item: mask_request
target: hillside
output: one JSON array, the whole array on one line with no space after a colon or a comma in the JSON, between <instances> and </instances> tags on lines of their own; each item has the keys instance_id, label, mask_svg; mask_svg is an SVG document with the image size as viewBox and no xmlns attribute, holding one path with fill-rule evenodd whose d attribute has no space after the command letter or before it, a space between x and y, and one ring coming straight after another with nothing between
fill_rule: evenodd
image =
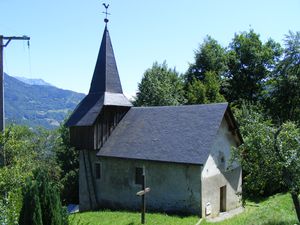
<instances>
[{"instance_id":1,"label":"hillside","mask_svg":"<svg viewBox=\"0 0 300 225\"><path fill-rule=\"evenodd\" d=\"M34 79L22 77L15 76L14 78L15 78L24 83L32 85L39 85L52 86L54 86L49 83L44 81L45 80L39 79Z\"/></svg>"},{"instance_id":2,"label":"hillside","mask_svg":"<svg viewBox=\"0 0 300 225\"><path fill-rule=\"evenodd\" d=\"M45 85L32 85L21 81L4 73L5 118L6 123L11 123L24 124L33 127L41 126L47 128L54 128L58 126L70 112L74 109L84 96L84 94L78 93L72 91L60 89L53 86Z\"/></svg>"}]
</instances>

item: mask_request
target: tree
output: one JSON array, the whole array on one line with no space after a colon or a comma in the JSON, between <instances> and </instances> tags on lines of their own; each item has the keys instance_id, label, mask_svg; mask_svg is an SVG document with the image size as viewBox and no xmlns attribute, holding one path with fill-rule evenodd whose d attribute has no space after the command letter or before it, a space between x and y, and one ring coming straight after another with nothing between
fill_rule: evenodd
<instances>
[{"instance_id":1,"label":"tree","mask_svg":"<svg viewBox=\"0 0 300 225\"><path fill-rule=\"evenodd\" d=\"M298 196L300 193L300 130L295 124L291 122L287 122L280 127L275 134L274 154L270 155L271 159L273 156L273 162L279 164L279 168L281 168L282 179L284 184L291 194L299 223L300 221L300 202Z\"/></svg>"},{"instance_id":2,"label":"tree","mask_svg":"<svg viewBox=\"0 0 300 225\"><path fill-rule=\"evenodd\" d=\"M198 50L195 53L195 62L190 65L185 75L185 92L187 100L187 104L200 104L220 102L224 102L225 98L220 94L221 84L224 79L224 75L227 69L226 60L226 54L225 50L217 41L213 39L208 35L204 40L203 44L200 45Z\"/></svg>"},{"instance_id":3,"label":"tree","mask_svg":"<svg viewBox=\"0 0 300 225\"><path fill-rule=\"evenodd\" d=\"M224 48L215 40L209 36L204 39L204 43L200 45L198 50L195 51L195 62L190 65L187 72L185 76L187 83L192 83L195 78L201 81L204 81L207 72L214 72L217 79L219 82L222 78L222 77L227 69L226 60L226 53Z\"/></svg>"},{"instance_id":4,"label":"tree","mask_svg":"<svg viewBox=\"0 0 300 225\"><path fill-rule=\"evenodd\" d=\"M34 172L34 177L28 181L24 189L24 196L22 209L20 215L19 221L20 225L25 224L65 225L69 223L68 222L66 215L63 210L64 210L61 204L58 190L55 185L49 180L49 176L45 170L39 170Z\"/></svg>"},{"instance_id":5,"label":"tree","mask_svg":"<svg viewBox=\"0 0 300 225\"><path fill-rule=\"evenodd\" d=\"M216 78L216 76L214 72L209 71L205 73L203 82L201 80L194 78L191 82L187 82L186 93L187 104L204 104L211 103L224 102L225 98L220 94L220 83Z\"/></svg>"},{"instance_id":6,"label":"tree","mask_svg":"<svg viewBox=\"0 0 300 225\"><path fill-rule=\"evenodd\" d=\"M61 169L61 176L60 181L62 185L61 197L64 203L79 203L79 189L78 191L79 183L79 151L72 147L71 146L70 141L69 128L65 127L63 122L58 130L57 134L56 145L55 150L56 160L59 165Z\"/></svg>"},{"instance_id":7,"label":"tree","mask_svg":"<svg viewBox=\"0 0 300 225\"><path fill-rule=\"evenodd\" d=\"M192 81L187 84L186 97L188 105L189 104L202 104L206 102L206 94L205 85L199 80L195 78Z\"/></svg>"},{"instance_id":8,"label":"tree","mask_svg":"<svg viewBox=\"0 0 300 225\"><path fill-rule=\"evenodd\" d=\"M225 98L220 93L220 82L217 78L216 73L211 71L209 71L205 73L205 77L204 82L205 86L207 103L213 103L224 102L225 100Z\"/></svg>"},{"instance_id":9,"label":"tree","mask_svg":"<svg viewBox=\"0 0 300 225\"><path fill-rule=\"evenodd\" d=\"M259 195L271 194L277 191L284 190L288 190L291 194L299 222L300 222L300 207L298 195L300 194L300 130L293 122L287 122L281 125L279 129L274 126L271 122L271 120L266 120L264 115L259 112L259 108L251 106L245 106L244 104L241 111L237 111L236 114L241 122L240 126L244 141L242 145L237 148L233 149L233 157L239 160L244 170L243 197L251 197Z\"/></svg>"},{"instance_id":10,"label":"tree","mask_svg":"<svg viewBox=\"0 0 300 225\"><path fill-rule=\"evenodd\" d=\"M175 105L179 105L184 103L185 101L184 97L183 82L181 78L177 72L173 69L169 69L166 63L160 64L155 62L152 67L145 72L141 82L138 86L138 91L134 103L135 106L156 106Z\"/></svg>"},{"instance_id":11,"label":"tree","mask_svg":"<svg viewBox=\"0 0 300 225\"><path fill-rule=\"evenodd\" d=\"M27 183L26 188L24 195L23 204L20 214L19 221L19 225L26 225L30 224L35 225L43 225L42 218L40 202L39 194L38 190L38 186L36 182L31 182Z\"/></svg>"},{"instance_id":12,"label":"tree","mask_svg":"<svg viewBox=\"0 0 300 225\"><path fill-rule=\"evenodd\" d=\"M35 137L33 133L29 128L22 126L8 126L3 133L0 133L0 145L2 158L4 159L2 168L0 166L0 209L2 207L6 209L0 212L0 224L17 224L22 204L23 196L21 190L25 184L28 177L32 176L32 170L38 167L38 162L36 162L37 154L34 148L34 143Z\"/></svg>"},{"instance_id":13,"label":"tree","mask_svg":"<svg viewBox=\"0 0 300 225\"><path fill-rule=\"evenodd\" d=\"M278 164L273 164L268 155L273 152L274 142L274 135L275 129L271 121L267 116L263 114L261 107L252 105L248 103L243 103L240 109L235 109L235 116L239 124L241 134L243 138L244 142L240 147L233 150L233 158L238 159L243 169L243 198L249 198L260 196L268 196L282 190L283 189L282 182L282 178Z\"/></svg>"},{"instance_id":14,"label":"tree","mask_svg":"<svg viewBox=\"0 0 300 225\"><path fill-rule=\"evenodd\" d=\"M284 56L277 66L273 73L273 76L269 86L270 92L269 97L266 104L268 108L269 113L273 116L274 120L280 123L290 120L297 122L300 126L300 32L292 33L294 32L290 32L286 36L285 43Z\"/></svg>"},{"instance_id":15,"label":"tree","mask_svg":"<svg viewBox=\"0 0 300 225\"><path fill-rule=\"evenodd\" d=\"M0 141L1 153L4 159L4 166L0 167L0 208L4 207L5 211L1 211L0 220L0 224L17 224L18 222L23 199L22 188L26 185L26 180L33 177L34 173L32 172L38 169L46 169L52 177L49 177L57 183L60 171L54 159L54 155L53 151L55 136L52 132L43 130L42 129L32 130L28 127L24 126L11 125L6 128L4 132L0 134Z\"/></svg>"},{"instance_id":16,"label":"tree","mask_svg":"<svg viewBox=\"0 0 300 225\"><path fill-rule=\"evenodd\" d=\"M228 57L228 71L226 75L228 86L224 94L225 98L230 102L236 102L240 100L245 100L253 102L257 102L261 100L265 85L270 76L270 72L273 70L280 58L282 50L279 44L270 39L264 44L260 41L259 35L252 30L248 32L244 32L240 34L236 34L229 46Z\"/></svg>"}]
</instances>

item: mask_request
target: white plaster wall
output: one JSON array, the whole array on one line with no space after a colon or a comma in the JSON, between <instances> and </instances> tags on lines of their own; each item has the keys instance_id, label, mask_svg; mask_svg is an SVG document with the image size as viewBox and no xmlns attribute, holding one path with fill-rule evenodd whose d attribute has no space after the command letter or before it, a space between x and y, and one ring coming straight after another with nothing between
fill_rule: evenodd
<instances>
[{"instance_id":1,"label":"white plaster wall","mask_svg":"<svg viewBox=\"0 0 300 225\"><path fill-rule=\"evenodd\" d=\"M202 179L202 216L205 217L205 208L208 202L211 204L211 217L217 216L220 211L220 188L226 185L226 211L239 207L241 205L240 196L237 195L237 193L241 193L242 173L241 168L237 162L230 163L231 147L237 145L235 137L232 134L228 129L228 125L225 119L223 119L220 127L217 133L215 141L212 147L211 152L203 168L201 179ZM223 163L221 157L225 158Z\"/></svg>"}]
</instances>

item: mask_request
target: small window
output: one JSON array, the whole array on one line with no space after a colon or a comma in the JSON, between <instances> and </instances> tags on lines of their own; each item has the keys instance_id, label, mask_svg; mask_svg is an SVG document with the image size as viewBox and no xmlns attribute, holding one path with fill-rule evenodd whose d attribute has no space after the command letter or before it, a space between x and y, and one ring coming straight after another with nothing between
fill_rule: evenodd
<instances>
[{"instance_id":1,"label":"small window","mask_svg":"<svg viewBox=\"0 0 300 225\"><path fill-rule=\"evenodd\" d=\"M223 152L219 152L218 159L218 166L220 170L225 170L225 162L226 164L225 156Z\"/></svg>"},{"instance_id":2,"label":"small window","mask_svg":"<svg viewBox=\"0 0 300 225\"><path fill-rule=\"evenodd\" d=\"M100 163L96 163L95 166L95 173L96 179L101 179L101 164Z\"/></svg>"},{"instance_id":3,"label":"small window","mask_svg":"<svg viewBox=\"0 0 300 225\"><path fill-rule=\"evenodd\" d=\"M135 184L139 184L142 185L143 179L143 168L139 167L136 167L135 172Z\"/></svg>"}]
</instances>

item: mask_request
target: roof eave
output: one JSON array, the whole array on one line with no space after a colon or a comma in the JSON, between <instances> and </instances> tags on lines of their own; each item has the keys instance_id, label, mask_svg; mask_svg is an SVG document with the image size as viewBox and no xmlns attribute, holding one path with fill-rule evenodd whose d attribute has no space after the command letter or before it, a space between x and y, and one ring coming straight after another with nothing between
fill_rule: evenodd
<instances>
[{"instance_id":1,"label":"roof eave","mask_svg":"<svg viewBox=\"0 0 300 225\"><path fill-rule=\"evenodd\" d=\"M98 154L100 153L99 151L96 155L96 156L102 158L100 157L107 158L114 158L128 160L132 160L147 161L151 162L166 163L180 164L184 164L193 165L201 166L205 165L203 163L189 162L170 161L162 160L147 159L135 158L126 157L114 156L110 156Z\"/></svg>"}]
</instances>

